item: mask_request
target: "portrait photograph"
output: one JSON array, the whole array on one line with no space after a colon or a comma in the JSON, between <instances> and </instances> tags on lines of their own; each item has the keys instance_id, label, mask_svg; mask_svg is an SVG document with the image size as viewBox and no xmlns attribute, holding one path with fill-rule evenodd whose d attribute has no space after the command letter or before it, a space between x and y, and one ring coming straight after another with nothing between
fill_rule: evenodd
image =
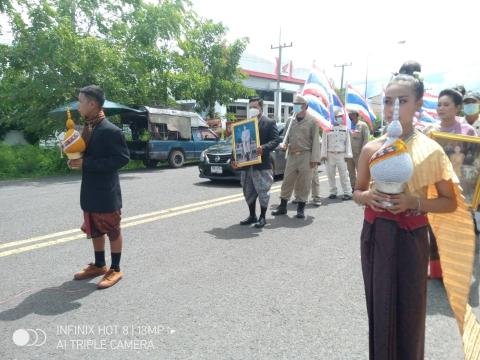
<instances>
[{"instance_id":1,"label":"portrait photograph","mask_svg":"<svg viewBox=\"0 0 480 360\"><path fill-rule=\"evenodd\" d=\"M258 125L258 121L255 117L251 119L245 120L238 122L232 123L232 131L233 155L238 167L252 165L261 163L262 161L261 156L256 155L256 150L260 145Z\"/></svg>"},{"instance_id":2,"label":"portrait photograph","mask_svg":"<svg viewBox=\"0 0 480 360\"><path fill-rule=\"evenodd\" d=\"M441 145L452 164L454 170L460 181L460 186L462 187L466 202L474 209L477 209L480 201L480 138L471 136L460 135L442 132L431 132L429 135Z\"/></svg>"}]
</instances>

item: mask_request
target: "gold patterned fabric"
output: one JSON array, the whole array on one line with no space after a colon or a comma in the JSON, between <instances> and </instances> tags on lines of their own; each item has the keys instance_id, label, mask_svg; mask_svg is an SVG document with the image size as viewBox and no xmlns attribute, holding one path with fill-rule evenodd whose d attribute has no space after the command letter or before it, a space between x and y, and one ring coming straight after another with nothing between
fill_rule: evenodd
<instances>
[{"instance_id":1,"label":"gold patterned fabric","mask_svg":"<svg viewBox=\"0 0 480 360\"><path fill-rule=\"evenodd\" d=\"M459 182L450 161L439 144L425 135L417 132L407 144L407 149L413 160L415 171L408 185L408 192L424 196L430 199L438 197L434 183L444 180L453 182L457 201L457 209L450 213L428 213L429 222L437 240L443 274L443 279L449 302L454 313L462 337L465 359L480 359L480 326L468 303L472 274L475 249L475 234L472 216L465 202Z\"/></svg>"}]
</instances>

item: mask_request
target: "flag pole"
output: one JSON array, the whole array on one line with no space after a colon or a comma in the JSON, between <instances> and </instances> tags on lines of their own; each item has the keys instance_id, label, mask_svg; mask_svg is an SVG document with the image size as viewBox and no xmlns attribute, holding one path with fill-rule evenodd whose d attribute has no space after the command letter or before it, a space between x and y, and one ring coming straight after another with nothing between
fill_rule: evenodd
<instances>
[{"instance_id":1,"label":"flag pole","mask_svg":"<svg viewBox=\"0 0 480 360\"><path fill-rule=\"evenodd\" d=\"M293 122L296 117L296 113L294 111L293 113L289 123L283 139L281 144L283 147L286 143L287 138L288 136ZM287 158L288 154L289 148L287 148L285 154L285 159Z\"/></svg>"}]
</instances>

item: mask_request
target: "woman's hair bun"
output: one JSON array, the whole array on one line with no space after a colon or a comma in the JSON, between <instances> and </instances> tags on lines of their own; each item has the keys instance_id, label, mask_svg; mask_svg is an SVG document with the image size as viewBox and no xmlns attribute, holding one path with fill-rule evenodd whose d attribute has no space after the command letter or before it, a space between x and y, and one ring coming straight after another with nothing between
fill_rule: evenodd
<instances>
[{"instance_id":1,"label":"woman's hair bun","mask_svg":"<svg viewBox=\"0 0 480 360\"><path fill-rule=\"evenodd\" d=\"M415 76L415 73L421 74L421 64L416 61L408 61L401 65L398 73L400 74L404 74L408 75Z\"/></svg>"}]
</instances>

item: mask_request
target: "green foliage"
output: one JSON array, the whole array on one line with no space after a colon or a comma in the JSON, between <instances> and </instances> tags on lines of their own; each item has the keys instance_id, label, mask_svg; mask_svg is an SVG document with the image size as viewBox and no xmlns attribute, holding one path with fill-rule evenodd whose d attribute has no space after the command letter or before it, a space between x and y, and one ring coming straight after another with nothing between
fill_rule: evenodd
<instances>
[{"instance_id":1,"label":"green foliage","mask_svg":"<svg viewBox=\"0 0 480 360\"><path fill-rule=\"evenodd\" d=\"M232 113L227 113L225 116L228 121L233 122L237 121L237 119L236 114Z\"/></svg>"},{"instance_id":2,"label":"green foliage","mask_svg":"<svg viewBox=\"0 0 480 360\"><path fill-rule=\"evenodd\" d=\"M64 154L62 158L59 149L40 148L34 145L22 145L12 146L0 143L0 180L24 178L33 178L54 175L79 174L78 171L70 170L67 165L67 158ZM136 160L131 160L121 171L127 170L144 168L143 162Z\"/></svg>"},{"instance_id":3,"label":"green foliage","mask_svg":"<svg viewBox=\"0 0 480 360\"><path fill-rule=\"evenodd\" d=\"M48 111L77 97L79 88L89 84L97 84L104 88L108 100L128 104L172 105L176 99L196 99L201 108L213 112L215 101L224 104L238 97L246 97L249 93L241 83L243 77L238 68L239 59L247 44L247 39L237 40L228 46L225 41L226 30L224 26L210 21L199 20L190 8L188 0L164 0L151 4L140 0L19 0L11 7L10 2L0 0L0 11L8 15L14 37L12 46L0 46L0 137L10 129L22 130L31 144L49 135L56 129L64 129L64 123L48 118Z\"/></svg>"},{"instance_id":4,"label":"green foliage","mask_svg":"<svg viewBox=\"0 0 480 360\"><path fill-rule=\"evenodd\" d=\"M6 0L0 0L0 13L6 12L10 7L11 6L10 1Z\"/></svg>"},{"instance_id":5,"label":"green foliage","mask_svg":"<svg viewBox=\"0 0 480 360\"><path fill-rule=\"evenodd\" d=\"M61 158L59 149L42 149L37 146L31 145L24 145L12 146L0 144L0 180L15 178L28 178L48 175L53 174L65 174L70 172L66 164L67 159L65 157Z\"/></svg>"},{"instance_id":6,"label":"green foliage","mask_svg":"<svg viewBox=\"0 0 480 360\"><path fill-rule=\"evenodd\" d=\"M197 100L199 111L207 110L209 118L213 118L215 102L223 105L237 98L252 96L254 91L245 88L241 82L244 77L238 66L240 58L248 43L248 38L238 39L229 45L224 39L227 30L222 23L215 23L209 20L194 20L191 28L187 31L185 40L178 43L182 53L178 55L179 70L178 79L180 83L178 90ZM193 83L186 75L194 75Z\"/></svg>"}]
</instances>

